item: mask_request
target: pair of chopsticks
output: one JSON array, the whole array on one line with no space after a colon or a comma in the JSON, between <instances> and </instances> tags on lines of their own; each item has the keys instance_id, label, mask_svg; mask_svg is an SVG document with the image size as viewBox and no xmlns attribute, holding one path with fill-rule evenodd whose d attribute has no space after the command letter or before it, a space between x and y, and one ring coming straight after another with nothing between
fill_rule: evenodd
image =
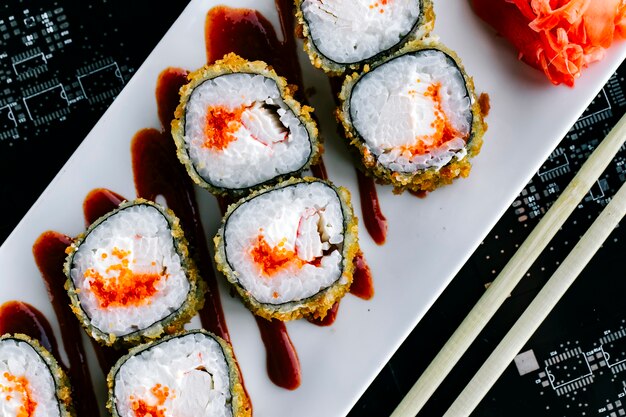
<instances>
[{"instance_id":1,"label":"pair of chopsticks","mask_svg":"<svg viewBox=\"0 0 626 417\"><path fill-rule=\"evenodd\" d=\"M624 115L586 161L566 188L512 257L394 411L390 417L413 417L418 413L496 312L504 301L562 226L581 200L607 167L626 140L626 115ZM626 213L626 184L624 184L572 250L485 362L447 411L444 417L461 417L470 415L475 408L561 298Z\"/></svg>"}]
</instances>

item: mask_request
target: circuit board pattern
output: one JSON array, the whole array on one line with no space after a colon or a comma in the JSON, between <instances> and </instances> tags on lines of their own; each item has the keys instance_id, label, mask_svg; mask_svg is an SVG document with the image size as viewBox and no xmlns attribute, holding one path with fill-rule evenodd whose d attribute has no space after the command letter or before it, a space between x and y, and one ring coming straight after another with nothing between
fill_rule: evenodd
<instances>
[{"instance_id":1,"label":"circuit board pattern","mask_svg":"<svg viewBox=\"0 0 626 417\"><path fill-rule=\"evenodd\" d=\"M13 203L11 209L4 209L0 233L1 243L61 167L188 2L184 1L102 0L83 2L76 0L8 0L0 4L0 176L0 194ZM624 295L626 291L623 262L625 230L619 227L535 335L476 410L475 416L587 416L616 417L626 415L626 342ZM626 110L626 66L622 66L592 103L464 267L355 406L349 416L389 415L456 327L601 140ZM548 249L535 264L466 356L419 416L441 416L508 329L622 183L626 181L626 151L624 147ZM23 176L25 167L37 166L36 172ZM145 16L146 10L164 10Z\"/></svg>"},{"instance_id":2,"label":"circuit board pattern","mask_svg":"<svg viewBox=\"0 0 626 417\"><path fill-rule=\"evenodd\" d=\"M545 356L542 367L531 373L518 382L516 389L518 393L532 390L531 386L535 384L535 395L540 399L533 403L536 415L591 416L613 417L626 415L625 401L626 391L626 331L623 326L626 321L622 320L614 328L605 330L595 335L595 341L591 333L583 342L579 340L566 340L557 345L549 352L542 346L523 352L519 356L540 355ZM504 378L513 378L513 368ZM522 373L518 367L519 377Z\"/></svg>"},{"instance_id":3,"label":"circuit board pattern","mask_svg":"<svg viewBox=\"0 0 626 417\"><path fill-rule=\"evenodd\" d=\"M534 364L531 371L511 365L472 415L481 416L557 416L561 417L588 416L614 417L626 415L626 340L623 326L626 312L623 296L626 292L624 261L626 229L618 227L520 354L519 360ZM626 110L626 64L622 64L512 204L473 255L350 412L349 417L390 414L485 290L571 180L581 166ZM626 179L626 147L622 146L614 159L562 228L463 358L421 411L419 416L437 416L442 415L577 242Z\"/></svg>"},{"instance_id":4,"label":"circuit board pattern","mask_svg":"<svg viewBox=\"0 0 626 417\"><path fill-rule=\"evenodd\" d=\"M188 2L181 0L135 0L130 3L119 0L97 0L85 2L77 0L8 0L0 3L0 178L0 195L11 201L12 207L3 210L3 220L0 224L0 243L4 240L119 93ZM160 9L162 13L145 13Z\"/></svg>"},{"instance_id":5,"label":"circuit board pattern","mask_svg":"<svg viewBox=\"0 0 626 417\"><path fill-rule=\"evenodd\" d=\"M13 146L15 141L33 139L41 135L40 126L66 121L69 115L79 107L85 107L90 111L100 111L106 108L132 75L135 68L128 65L129 59L120 59L106 54L75 38L83 32L84 26L67 11L64 2L30 2L18 11L8 3L4 5L4 11L0 6L0 38L6 48L0 57L0 78L5 87L0 93L0 147ZM105 31L102 36L108 36Z\"/></svg>"}]
</instances>

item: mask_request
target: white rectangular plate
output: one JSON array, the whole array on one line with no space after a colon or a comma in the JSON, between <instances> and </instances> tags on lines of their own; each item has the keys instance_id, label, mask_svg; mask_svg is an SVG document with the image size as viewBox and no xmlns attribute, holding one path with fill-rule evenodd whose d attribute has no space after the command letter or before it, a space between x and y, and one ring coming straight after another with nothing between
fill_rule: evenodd
<instances>
[{"instance_id":1,"label":"white rectangular plate","mask_svg":"<svg viewBox=\"0 0 626 417\"><path fill-rule=\"evenodd\" d=\"M389 222L387 244L377 247L360 222L361 245L374 275L375 297L368 302L349 295L342 301L337 320L331 327L316 327L305 321L290 322L287 326L302 363L302 385L293 392L274 386L266 375L264 348L253 316L221 285L224 309L233 344L254 409L254 416L341 416L346 414L464 263L614 71L626 56L626 43L613 45L604 60L586 69L574 88L552 86L539 72L518 61L515 52L471 12L468 1L435 1L436 22L434 31L442 41L460 55L468 73L474 77L477 93L489 92L492 107L482 153L475 158L471 176L419 199L409 195L393 195L390 187L378 187L382 208ZM158 73L171 66L195 69L205 64L204 25L206 12L218 2L214 0L192 0L132 79L0 248L0 303L12 299L23 300L39 308L52 322L58 341L62 338L32 253L32 245L41 233L51 229L73 237L85 229L81 203L90 190L103 186L129 198L135 197L129 142L137 130L147 127L159 128L154 92ZM327 145L324 157L331 181L352 190L356 213L360 216L356 176L344 144L335 135L333 103L326 75L311 66L303 51L299 51L306 85L317 89L310 103L315 107ZM209 240L215 233L219 220L214 199L198 188L201 207L205 208L203 221ZM277 28L278 21L272 0L227 0L230 6L258 8ZM105 404L104 379L88 342L91 370L100 400Z\"/></svg>"}]
</instances>

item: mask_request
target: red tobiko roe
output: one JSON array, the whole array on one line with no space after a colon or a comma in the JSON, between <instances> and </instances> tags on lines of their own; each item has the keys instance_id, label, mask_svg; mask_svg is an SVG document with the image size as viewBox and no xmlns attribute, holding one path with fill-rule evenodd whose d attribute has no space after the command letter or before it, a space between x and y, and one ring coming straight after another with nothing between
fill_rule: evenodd
<instances>
[{"instance_id":1,"label":"red tobiko roe","mask_svg":"<svg viewBox=\"0 0 626 417\"><path fill-rule=\"evenodd\" d=\"M565 84L572 87L584 68L593 62L603 59L607 48L616 40L626 38L626 0L472 0L474 12L514 46L519 53L519 59L544 73L554 85Z\"/></svg>"}]
</instances>

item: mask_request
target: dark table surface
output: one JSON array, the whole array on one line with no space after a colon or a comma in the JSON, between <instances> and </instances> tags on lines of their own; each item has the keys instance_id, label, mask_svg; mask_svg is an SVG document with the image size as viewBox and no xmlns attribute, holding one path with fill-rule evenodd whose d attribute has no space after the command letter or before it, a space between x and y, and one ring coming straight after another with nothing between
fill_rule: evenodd
<instances>
[{"instance_id":1,"label":"dark table surface","mask_svg":"<svg viewBox=\"0 0 626 417\"><path fill-rule=\"evenodd\" d=\"M0 5L0 173L0 194L4 199L0 227L0 243L6 238L187 4L187 1L107 0L84 2L76 0L9 0ZM626 276L623 259L626 235L624 228L617 228L562 300L521 352L537 366L521 370L512 363L473 414L477 416L626 416L621 400L626 392L626 306ZM626 65L622 65L541 168L349 413L350 417L389 415L515 251L596 146L626 110ZM441 416L508 330L626 178L626 150L623 146L618 155L541 257L537 261L419 415ZM62 85L67 98L63 104L45 93ZM157 10L161 6L168 12L145 15L145 10ZM87 89L90 100L78 99ZM28 171L28 166L38 166L37 172Z\"/></svg>"}]
</instances>

